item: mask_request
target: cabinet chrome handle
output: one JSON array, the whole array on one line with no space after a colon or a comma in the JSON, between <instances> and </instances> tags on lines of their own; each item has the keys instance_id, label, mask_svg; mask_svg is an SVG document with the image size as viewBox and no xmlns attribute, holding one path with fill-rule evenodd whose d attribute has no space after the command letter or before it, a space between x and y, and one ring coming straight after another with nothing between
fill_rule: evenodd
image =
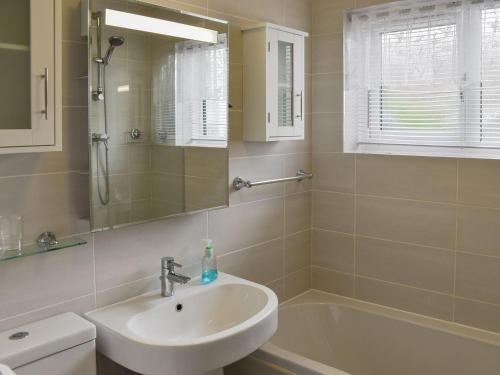
<instances>
[{"instance_id":1,"label":"cabinet chrome handle","mask_svg":"<svg viewBox=\"0 0 500 375\"><path fill-rule=\"evenodd\" d=\"M48 120L48 82L49 78L48 73L48 68L46 68L45 67L43 76L44 82L44 98L45 102L44 106L44 110L42 110L42 114L44 114L46 120Z\"/></svg>"},{"instance_id":2,"label":"cabinet chrome handle","mask_svg":"<svg viewBox=\"0 0 500 375\"><path fill-rule=\"evenodd\" d=\"M300 97L300 115L296 115L296 117L301 119L302 121L303 119L303 91L301 90L300 94L295 95L298 97Z\"/></svg>"}]
</instances>

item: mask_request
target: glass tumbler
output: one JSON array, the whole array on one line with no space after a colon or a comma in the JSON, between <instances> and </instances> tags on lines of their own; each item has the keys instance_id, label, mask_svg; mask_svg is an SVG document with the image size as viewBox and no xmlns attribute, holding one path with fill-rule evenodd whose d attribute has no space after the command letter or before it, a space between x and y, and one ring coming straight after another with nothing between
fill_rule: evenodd
<instances>
[{"instance_id":1,"label":"glass tumbler","mask_svg":"<svg viewBox=\"0 0 500 375\"><path fill-rule=\"evenodd\" d=\"M4 254L8 251L16 252L20 255L22 250L23 227L23 220L22 216L12 215L5 215L0 217L0 256Z\"/></svg>"}]
</instances>

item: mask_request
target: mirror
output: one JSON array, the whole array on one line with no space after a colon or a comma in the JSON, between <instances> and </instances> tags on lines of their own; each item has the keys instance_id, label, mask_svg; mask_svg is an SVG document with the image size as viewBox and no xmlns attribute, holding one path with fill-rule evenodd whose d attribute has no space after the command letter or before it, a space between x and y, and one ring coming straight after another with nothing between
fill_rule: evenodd
<instances>
[{"instance_id":1,"label":"mirror","mask_svg":"<svg viewBox=\"0 0 500 375\"><path fill-rule=\"evenodd\" d=\"M91 159L91 230L101 230L132 223L142 222L179 214L228 206L228 26L225 22L132 1L121 2L99 1L99 6L91 4L91 17L89 33L89 144Z\"/></svg>"}]
</instances>

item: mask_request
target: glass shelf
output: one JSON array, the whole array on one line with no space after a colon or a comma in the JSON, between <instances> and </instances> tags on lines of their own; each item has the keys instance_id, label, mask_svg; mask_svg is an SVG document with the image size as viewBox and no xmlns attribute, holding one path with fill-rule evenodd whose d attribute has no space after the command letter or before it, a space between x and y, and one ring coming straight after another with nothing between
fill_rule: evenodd
<instances>
[{"instance_id":1,"label":"glass shelf","mask_svg":"<svg viewBox=\"0 0 500 375\"><path fill-rule=\"evenodd\" d=\"M54 245L42 247L36 244L25 245L20 252L16 249L6 251L0 255L0 262L3 261L19 258L34 255L53 251L68 248L86 244L88 242L80 238L74 237L69 237L58 240L58 244Z\"/></svg>"}]
</instances>

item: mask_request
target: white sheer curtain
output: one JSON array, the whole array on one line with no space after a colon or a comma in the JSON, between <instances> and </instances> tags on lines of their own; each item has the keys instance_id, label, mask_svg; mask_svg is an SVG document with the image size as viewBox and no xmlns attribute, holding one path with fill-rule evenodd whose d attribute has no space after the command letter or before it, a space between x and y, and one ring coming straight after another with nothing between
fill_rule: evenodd
<instances>
[{"instance_id":1,"label":"white sheer curtain","mask_svg":"<svg viewBox=\"0 0 500 375\"><path fill-rule=\"evenodd\" d=\"M421 1L403 1L353 11L346 14L344 43L345 55L345 135L344 140L345 150L349 152L363 152L457 156L500 157L499 151L466 151L473 148L497 149L500 144L500 2L492 0L479 1L475 0L453 1L425 0Z\"/></svg>"}]
</instances>

